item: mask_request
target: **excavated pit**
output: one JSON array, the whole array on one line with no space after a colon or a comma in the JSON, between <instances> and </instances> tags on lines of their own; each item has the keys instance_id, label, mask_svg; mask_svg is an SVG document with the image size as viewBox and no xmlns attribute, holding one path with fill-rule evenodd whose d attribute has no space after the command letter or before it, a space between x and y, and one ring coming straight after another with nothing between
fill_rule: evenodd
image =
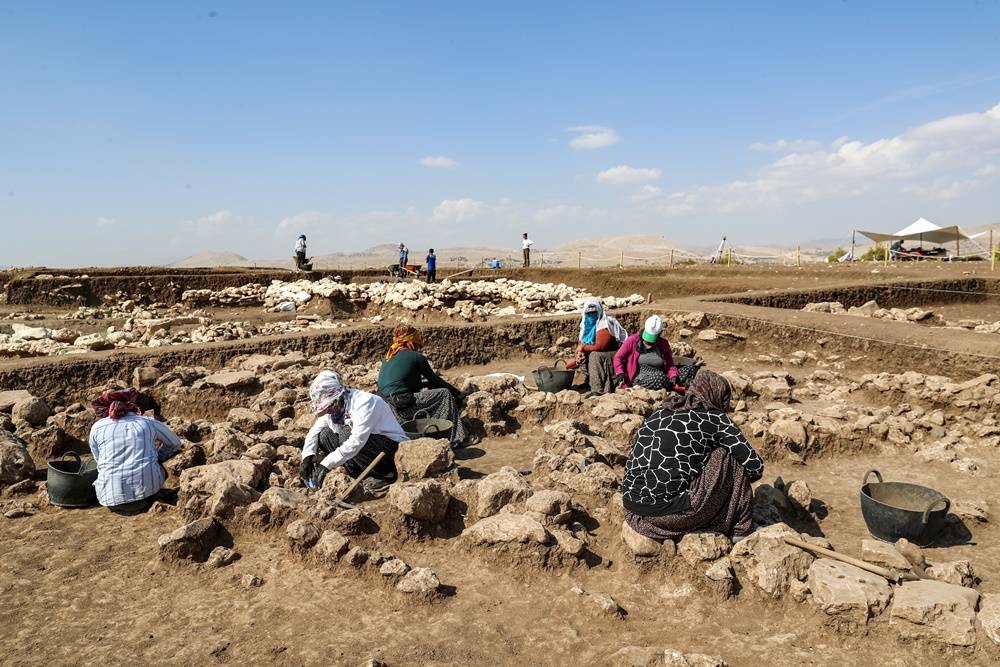
<instances>
[{"instance_id":1,"label":"excavated pit","mask_svg":"<svg viewBox=\"0 0 1000 667\"><path fill-rule=\"evenodd\" d=\"M86 641L93 617L138 619L126 659L144 663L152 650L190 664L220 659L313 664L318 657L286 639L321 614L366 614L364 629L323 640L337 663L360 664L374 654L393 664L621 664L610 657L625 646L665 646L722 656L731 664L872 664L888 657L917 665L944 659L977 665L993 664L998 654L981 629L974 650L899 638L887 614L859 626L802 601L763 593L743 573L735 592L704 576L708 562L691 565L680 556L637 557L620 538L621 508L605 478L546 468L569 450L596 459L591 469L619 475L636 420L656 402L651 397L547 395L529 392L472 392L469 408L482 418L485 404L496 400L495 412L510 411L508 422L479 420L488 431L482 444L455 453L455 470L440 479L453 496L446 520L430 531L401 516L390 501L363 498L364 526L348 537L373 555L387 550L411 564L432 567L445 585L430 603L401 595L372 568L330 563L293 543L292 519L345 530L342 519L304 510L323 501L308 495L299 510L275 507L270 522L261 522L259 508L222 518L243 558L221 570L157 561L157 536L191 519L183 505L125 521L98 508L73 512L46 507L29 516L0 523L6 601L0 627L15 628L55 623L77 639L78 659L110 659L106 649ZM768 463L759 497L783 497L784 480L808 480L814 502L807 512L782 509L782 519L801 532L830 539L838 550L855 556L867 533L856 510L859 481L868 468L880 468L888 477L932 485L958 501L993 496L1000 441L986 426L994 422L996 356L965 346L906 339L907 324L876 322L861 336L855 327L829 326L822 314L786 312L816 300L842 300L846 305L876 298L884 286L854 286L688 302L667 301L614 313L633 332L651 312L666 315L669 340L691 346L713 370L733 372L739 407L733 416ZM345 309L341 318L382 315L385 320L327 332L307 332L234 341L20 360L0 365L0 390L25 389L57 406L87 401L94 390L117 378L129 384L138 368L166 374L203 366L207 373L253 367L259 383L218 391L190 381L155 384L147 389L160 411L211 461L252 461L229 434L232 407L269 414L281 389L294 390L294 425L280 425L286 436L240 431L247 444L264 440L282 449L256 490L297 492L295 452L308 421L304 392L315 360L355 365L350 372L370 382L399 316L421 323L429 359L453 382L499 370L525 376L533 368L571 354L579 321L575 315L462 323L431 313ZM479 481L508 467L521 472L533 490L569 491L575 506L565 524L545 524L559 540L548 545L486 547L461 534L479 519ZM973 559L985 593L997 591L1000 534L993 523L955 517L969 536L927 551L937 561ZM56 420L69 436L59 446L84 451L90 413L70 410ZM97 585L114 601L92 600L86 619L52 598L59 581L59 596L85 597ZM179 620L175 638L150 637L145 626L170 612ZM594 292L626 294L657 283L654 271L611 291L588 285ZM988 290L995 282L977 278L943 281L966 291ZM611 593L624 611L608 614L594 602ZM897 285L886 306L916 306ZM940 440L954 439L952 459L935 458ZM578 558L568 556L576 538L587 543ZM923 377L921 373L948 375L953 386ZM245 589L239 581L258 574L261 582ZM792 428L801 423L806 438L799 443ZM191 633L184 628L207 626L212 633ZM523 499L504 510L526 511Z\"/></svg>"}]
</instances>

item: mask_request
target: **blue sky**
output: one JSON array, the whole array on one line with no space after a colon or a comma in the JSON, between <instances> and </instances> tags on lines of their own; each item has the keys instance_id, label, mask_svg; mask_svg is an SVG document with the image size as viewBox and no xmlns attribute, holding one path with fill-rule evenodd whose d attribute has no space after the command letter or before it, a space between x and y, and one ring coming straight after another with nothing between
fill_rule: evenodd
<instances>
[{"instance_id":1,"label":"blue sky","mask_svg":"<svg viewBox=\"0 0 1000 667\"><path fill-rule=\"evenodd\" d=\"M994 193L1000 174L1000 8L999 2L507 3L38 2L0 6L0 264L74 265L169 262L200 251L229 250L255 258L286 257L298 232L309 233L311 252L349 251L402 240L416 248L477 243L511 245L525 229L542 248L585 237L656 233L685 244L713 245L721 232L743 245L848 236L852 228L896 229L922 215L941 224L981 225L998 220Z\"/></svg>"}]
</instances>

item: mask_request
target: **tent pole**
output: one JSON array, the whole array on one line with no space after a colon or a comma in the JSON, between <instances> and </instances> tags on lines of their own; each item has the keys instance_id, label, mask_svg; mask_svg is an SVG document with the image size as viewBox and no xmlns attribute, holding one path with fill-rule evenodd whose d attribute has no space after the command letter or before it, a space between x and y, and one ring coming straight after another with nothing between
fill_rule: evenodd
<instances>
[{"instance_id":1,"label":"tent pole","mask_svg":"<svg viewBox=\"0 0 1000 667\"><path fill-rule=\"evenodd\" d=\"M959 258L961 256L960 249L960 232L957 226L956 227L956 254Z\"/></svg>"},{"instance_id":2,"label":"tent pole","mask_svg":"<svg viewBox=\"0 0 1000 667\"><path fill-rule=\"evenodd\" d=\"M991 271L995 271L996 257L996 250L993 241L993 232L992 227L989 231L989 243L991 262Z\"/></svg>"},{"instance_id":3,"label":"tent pole","mask_svg":"<svg viewBox=\"0 0 1000 667\"><path fill-rule=\"evenodd\" d=\"M856 261L855 251L856 239L856 230L852 230L851 258L851 262Z\"/></svg>"}]
</instances>

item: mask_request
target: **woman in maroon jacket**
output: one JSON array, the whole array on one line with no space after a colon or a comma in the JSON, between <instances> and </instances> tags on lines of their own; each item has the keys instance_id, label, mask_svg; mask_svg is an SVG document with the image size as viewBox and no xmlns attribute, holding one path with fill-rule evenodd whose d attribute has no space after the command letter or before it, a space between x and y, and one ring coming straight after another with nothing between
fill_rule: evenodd
<instances>
[{"instance_id":1,"label":"woman in maroon jacket","mask_svg":"<svg viewBox=\"0 0 1000 667\"><path fill-rule=\"evenodd\" d=\"M653 315L646 320L643 331L629 336L615 355L614 360L614 368L616 384L621 387L641 386L653 390L665 389L671 387L678 388L678 370L674 363L670 346L667 340L661 336L663 326L660 316Z\"/></svg>"},{"instance_id":2,"label":"woman in maroon jacket","mask_svg":"<svg viewBox=\"0 0 1000 667\"><path fill-rule=\"evenodd\" d=\"M615 318L606 313L600 300L591 297L585 303L582 315L576 358L567 364L568 369L579 367L583 370L586 382L592 394L610 393L615 390L613 367L613 359L615 352L628 336L627 331Z\"/></svg>"}]
</instances>

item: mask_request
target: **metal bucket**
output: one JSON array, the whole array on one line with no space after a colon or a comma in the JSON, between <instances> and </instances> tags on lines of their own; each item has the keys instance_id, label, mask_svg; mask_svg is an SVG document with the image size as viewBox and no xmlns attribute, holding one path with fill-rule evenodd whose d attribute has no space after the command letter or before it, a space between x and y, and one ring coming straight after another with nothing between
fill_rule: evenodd
<instances>
[{"instance_id":1,"label":"metal bucket","mask_svg":"<svg viewBox=\"0 0 1000 667\"><path fill-rule=\"evenodd\" d=\"M424 410L419 410L414 415L414 419L403 422L401 425L405 433L411 438L418 438L427 437L441 439L445 439L449 437L454 426L452 421L441 419L435 419L427 417L428 413ZM426 416L421 418L421 414Z\"/></svg>"},{"instance_id":2,"label":"metal bucket","mask_svg":"<svg viewBox=\"0 0 1000 667\"><path fill-rule=\"evenodd\" d=\"M920 546L930 544L936 534L943 528L950 505L950 500L938 491L921 485L899 482L884 482L878 470L870 470L864 476L860 494L862 515L871 535L882 541L893 542L903 537ZM878 479L878 483L868 483L868 477L873 473Z\"/></svg>"},{"instance_id":3,"label":"metal bucket","mask_svg":"<svg viewBox=\"0 0 1000 667\"><path fill-rule=\"evenodd\" d=\"M87 507L97 503L96 491L94 487L98 474L96 460L92 458L82 461L80 455L75 452L67 452L76 460L56 460L48 462L47 477L47 490L50 504L62 507Z\"/></svg>"},{"instance_id":4,"label":"metal bucket","mask_svg":"<svg viewBox=\"0 0 1000 667\"><path fill-rule=\"evenodd\" d=\"M532 376L538 389L543 392L556 393L563 390L568 389L572 386L575 374L575 370L558 369L558 363L565 363L561 359L556 361L552 367L541 367L532 372Z\"/></svg>"}]
</instances>

